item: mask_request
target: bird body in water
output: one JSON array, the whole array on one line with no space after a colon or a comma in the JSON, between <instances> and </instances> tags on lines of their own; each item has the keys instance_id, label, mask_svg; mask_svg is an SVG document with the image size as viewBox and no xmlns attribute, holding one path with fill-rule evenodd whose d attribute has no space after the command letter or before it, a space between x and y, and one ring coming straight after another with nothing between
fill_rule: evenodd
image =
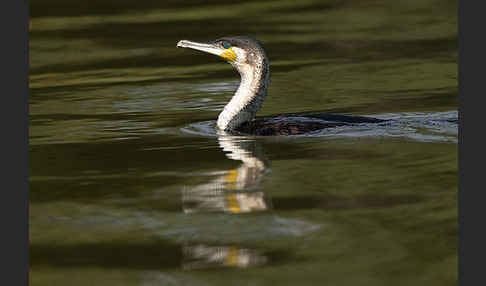
<instances>
[{"instance_id":1,"label":"bird body in water","mask_svg":"<svg viewBox=\"0 0 486 286\"><path fill-rule=\"evenodd\" d=\"M326 128L359 123L376 123L384 121L382 120L368 117L330 114L297 114L274 117L255 118L257 112L262 106L270 80L270 66L268 58L262 44L255 39L245 36L223 37L207 43L182 40L177 43L177 47L194 49L219 56L229 62L239 73L241 77L241 82L233 97L218 116L217 127L226 132L259 135L290 135L301 134Z\"/></svg>"}]
</instances>

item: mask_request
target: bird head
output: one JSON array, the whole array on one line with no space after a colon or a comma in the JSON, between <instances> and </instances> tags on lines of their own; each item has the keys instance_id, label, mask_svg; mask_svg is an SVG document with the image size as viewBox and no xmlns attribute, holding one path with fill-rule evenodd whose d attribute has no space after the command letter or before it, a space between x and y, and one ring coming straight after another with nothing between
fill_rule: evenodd
<instances>
[{"instance_id":1,"label":"bird head","mask_svg":"<svg viewBox=\"0 0 486 286\"><path fill-rule=\"evenodd\" d=\"M246 67L254 67L257 65L262 64L266 59L266 54L262 44L255 39L245 36L235 36L233 37L223 37L210 42L197 42L186 40L182 40L177 43L177 47L184 48L188 48L200 51L219 56L234 66L240 71Z\"/></svg>"}]
</instances>

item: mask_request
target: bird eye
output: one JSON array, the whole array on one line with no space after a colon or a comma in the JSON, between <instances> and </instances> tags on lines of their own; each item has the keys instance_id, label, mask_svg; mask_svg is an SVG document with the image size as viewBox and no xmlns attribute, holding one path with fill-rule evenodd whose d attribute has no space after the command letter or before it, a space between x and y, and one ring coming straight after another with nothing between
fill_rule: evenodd
<instances>
[{"instance_id":1,"label":"bird eye","mask_svg":"<svg viewBox=\"0 0 486 286\"><path fill-rule=\"evenodd\" d=\"M231 46L232 45L228 42L224 42L223 45L223 46L225 49L229 49Z\"/></svg>"}]
</instances>

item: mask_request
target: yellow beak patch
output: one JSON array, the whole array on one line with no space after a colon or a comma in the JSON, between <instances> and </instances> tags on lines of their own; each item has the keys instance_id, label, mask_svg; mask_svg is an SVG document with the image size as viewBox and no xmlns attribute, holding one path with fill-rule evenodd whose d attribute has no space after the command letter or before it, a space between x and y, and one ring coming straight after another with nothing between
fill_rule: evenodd
<instances>
[{"instance_id":1,"label":"yellow beak patch","mask_svg":"<svg viewBox=\"0 0 486 286\"><path fill-rule=\"evenodd\" d=\"M228 48L230 49L225 49L225 51L224 52L220 54L220 58L221 57L229 61L233 62L235 61L237 56L236 55L232 49L233 48Z\"/></svg>"}]
</instances>

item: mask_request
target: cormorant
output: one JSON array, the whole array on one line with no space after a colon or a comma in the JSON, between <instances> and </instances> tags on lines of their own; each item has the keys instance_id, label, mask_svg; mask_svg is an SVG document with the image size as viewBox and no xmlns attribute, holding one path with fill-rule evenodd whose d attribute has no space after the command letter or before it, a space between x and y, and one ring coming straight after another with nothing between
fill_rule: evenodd
<instances>
[{"instance_id":1,"label":"cormorant","mask_svg":"<svg viewBox=\"0 0 486 286\"><path fill-rule=\"evenodd\" d=\"M261 107L267 92L270 78L270 70L268 58L261 42L255 39L245 36L235 36L233 37L225 37L206 43L182 40L177 43L177 47L189 48L219 56L229 62L239 73L241 77L241 82L235 94L219 115L217 122L217 127L224 131L232 133L240 133L256 135L288 135L301 134L326 128L359 123L377 123L385 120L360 116L315 113L311 114L294 114L271 117L255 118L256 113Z\"/></svg>"}]
</instances>

